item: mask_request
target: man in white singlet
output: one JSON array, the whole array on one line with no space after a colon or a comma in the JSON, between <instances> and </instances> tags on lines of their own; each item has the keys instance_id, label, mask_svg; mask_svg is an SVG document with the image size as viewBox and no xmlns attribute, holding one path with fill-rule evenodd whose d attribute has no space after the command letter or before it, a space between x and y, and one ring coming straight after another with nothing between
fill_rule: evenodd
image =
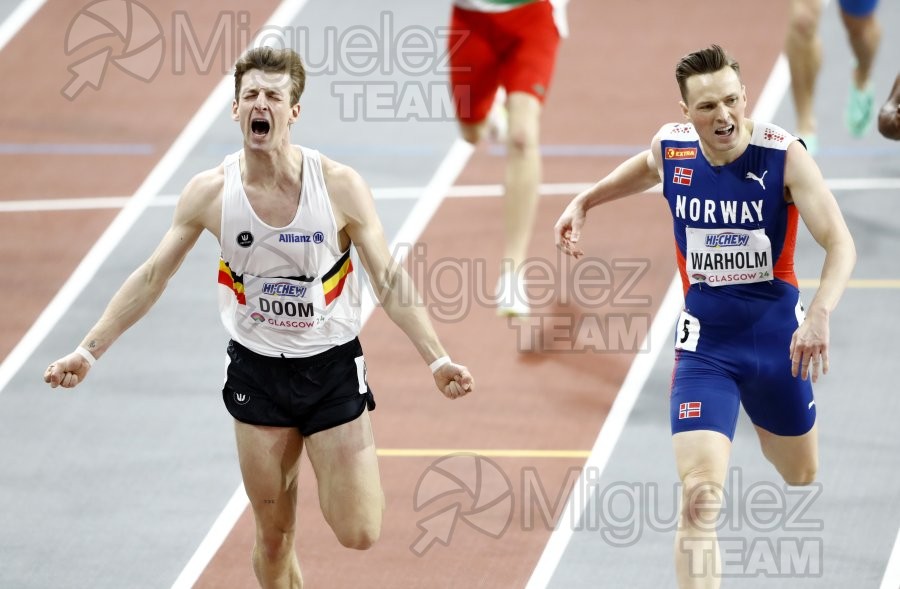
<instances>
[{"instance_id":1,"label":"man in white singlet","mask_svg":"<svg viewBox=\"0 0 900 589\"><path fill-rule=\"evenodd\" d=\"M196 175L182 192L172 225L150 258L127 279L75 351L49 365L43 377L52 387L74 387L84 380L90 368L125 331L147 313L204 229L215 235L221 246L218 277L220 314L231 339L228 345L229 364L222 398L233 417L243 481L255 515L256 541L251 559L261 587L303 587L294 545L299 457L304 446L315 470L322 513L343 546L368 549L380 535L384 502L368 410L375 408L358 337L361 328L359 288L349 249L352 243L386 314L404 331L431 369L437 388L451 400L471 392L475 383L467 368L449 360L423 307L407 302L417 300L409 275L391 258L369 189L357 172L310 149L290 144L290 128L299 116L306 71L294 50L251 49L236 63L232 113L243 134L243 150L227 157L222 165Z\"/></svg>"}]
</instances>

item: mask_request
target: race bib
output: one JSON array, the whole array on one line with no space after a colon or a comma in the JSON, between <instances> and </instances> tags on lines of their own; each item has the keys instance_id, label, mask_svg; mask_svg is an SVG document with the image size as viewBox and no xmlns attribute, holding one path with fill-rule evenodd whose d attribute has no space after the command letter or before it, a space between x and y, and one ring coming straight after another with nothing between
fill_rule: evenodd
<instances>
[{"instance_id":1,"label":"race bib","mask_svg":"<svg viewBox=\"0 0 900 589\"><path fill-rule=\"evenodd\" d=\"M283 332L295 332L319 327L324 322L323 303L317 295L321 289L321 285L295 279L281 278L245 277L246 306L245 314L249 319L248 326L257 326Z\"/></svg>"},{"instance_id":2,"label":"race bib","mask_svg":"<svg viewBox=\"0 0 900 589\"><path fill-rule=\"evenodd\" d=\"M772 280L773 265L770 240L763 230L687 228L686 271L691 284L701 283L716 286L763 282Z\"/></svg>"}]
</instances>

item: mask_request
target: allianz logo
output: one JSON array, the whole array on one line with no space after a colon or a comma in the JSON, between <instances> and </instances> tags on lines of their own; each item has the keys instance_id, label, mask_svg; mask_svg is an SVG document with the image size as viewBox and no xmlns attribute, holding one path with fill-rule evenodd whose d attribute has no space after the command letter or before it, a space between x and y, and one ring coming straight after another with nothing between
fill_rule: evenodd
<instances>
[{"instance_id":1,"label":"allianz logo","mask_svg":"<svg viewBox=\"0 0 900 589\"><path fill-rule=\"evenodd\" d=\"M280 233L278 239L279 243L310 243L321 244L324 240L324 233L317 231L311 235L295 233Z\"/></svg>"}]
</instances>

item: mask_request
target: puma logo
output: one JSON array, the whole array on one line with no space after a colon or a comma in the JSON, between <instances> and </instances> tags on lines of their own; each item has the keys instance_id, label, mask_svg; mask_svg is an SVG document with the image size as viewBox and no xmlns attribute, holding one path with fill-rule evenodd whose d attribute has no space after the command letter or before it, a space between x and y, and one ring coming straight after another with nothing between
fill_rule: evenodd
<instances>
[{"instance_id":1,"label":"puma logo","mask_svg":"<svg viewBox=\"0 0 900 589\"><path fill-rule=\"evenodd\" d=\"M767 173L766 169L761 177L757 176L752 172L747 172L745 179L751 179L759 183L761 187L765 190L764 178Z\"/></svg>"}]
</instances>

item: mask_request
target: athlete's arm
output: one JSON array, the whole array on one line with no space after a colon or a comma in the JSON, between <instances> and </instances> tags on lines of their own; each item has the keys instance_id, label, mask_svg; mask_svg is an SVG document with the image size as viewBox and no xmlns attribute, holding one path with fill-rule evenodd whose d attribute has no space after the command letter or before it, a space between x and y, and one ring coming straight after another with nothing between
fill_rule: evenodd
<instances>
[{"instance_id":1,"label":"athlete's arm","mask_svg":"<svg viewBox=\"0 0 900 589\"><path fill-rule=\"evenodd\" d=\"M789 195L814 239L822 246L826 254L821 273L819 287L807 311L806 319L794 334L791 345L792 371L795 376L799 373L804 380L811 372L814 383L818 376L820 360L823 374L828 372L828 323L830 314L836 306L848 282L856 260L856 255L854 243L835 198L828 188L816 163L800 143L795 141L788 147L785 168L785 184Z\"/></svg>"},{"instance_id":2,"label":"athlete's arm","mask_svg":"<svg viewBox=\"0 0 900 589\"><path fill-rule=\"evenodd\" d=\"M576 196L567 207L554 226L556 245L565 252L577 258L582 256L583 252L577 245L586 217L587 211L596 206L624 197L645 192L660 182L661 175L659 165L660 141L658 135L653 141L650 148L630 158L621 164L609 174L594 185Z\"/></svg>"},{"instance_id":3,"label":"athlete's arm","mask_svg":"<svg viewBox=\"0 0 900 589\"><path fill-rule=\"evenodd\" d=\"M214 170L198 175L187 185L176 207L172 224L151 256L129 276L110 301L101 317L84 338L79 346L95 358L99 358L126 330L146 314L162 293L171 277L176 272L205 227L218 234L218 220L214 215L215 203L222 186L222 176ZM90 368L90 363L83 354L75 351L53 363L45 371L44 380L52 386L74 387L83 380Z\"/></svg>"},{"instance_id":4,"label":"athlete's arm","mask_svg":"<svg viewBox=\"0 0 900 589\"><path fill-rule=\"evenodd\" d=\"M447 355L439 340L411 279L403 267L390 254L379 218L369 189L361 177L353 169L322 157L323 168L338 227L348 234L368 275L378 301L392 321L400 327L414 345L425 362L430 364ZM474 382L466 366L450 363L442 366L434 374L435 382L443 394L449 398L455 398L466 394L472 390Z\"/></svg>"},{"instance_id":5,"label":"athlete's arm","mask_svg":"<svg viewBox=\"0 0 900 589\"><path fill-rule=\"evenodd\" d=\"M880 133L886 138L894 140L900 140L900 74L898 74L890 94L886 101L879 112L878 119L878 128Z\"/></svg>"}]
</instances>

